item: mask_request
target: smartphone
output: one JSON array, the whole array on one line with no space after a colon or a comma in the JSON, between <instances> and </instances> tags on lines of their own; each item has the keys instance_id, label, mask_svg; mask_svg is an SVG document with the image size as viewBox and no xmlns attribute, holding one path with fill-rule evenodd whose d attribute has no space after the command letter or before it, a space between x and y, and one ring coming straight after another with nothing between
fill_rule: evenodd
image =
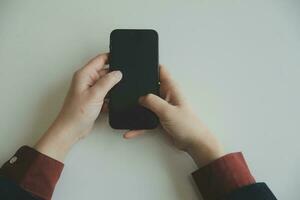
<instances>
[{"instance_id":1,"label":"smartphone","mask_svg":"<svg viewBox=\"0 0 300 200\"><path fill-rule=\"evenodd\" d=\"M129 129L133 130L144 129L152 129L157 127L159 121L157 116L151 111L138 104L138 98L149 93L159 95L159 88L158 43L158 34L155 30L145 29L116 29L111 32L110 37L109 69L112 71L116 70L120 70L123 75L122 80L116 85L112 89L109 94L109 123L112 128L117 129Z\"/></svg>"}]
</instances>

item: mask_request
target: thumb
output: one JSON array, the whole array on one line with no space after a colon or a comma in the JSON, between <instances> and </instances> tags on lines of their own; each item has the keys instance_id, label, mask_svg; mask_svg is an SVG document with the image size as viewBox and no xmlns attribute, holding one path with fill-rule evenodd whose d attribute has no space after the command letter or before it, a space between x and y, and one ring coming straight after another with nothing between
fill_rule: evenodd
<instances>
[{"instance_id":1,"label":"thumb","mask_svg":"<svg viewBox=\"0 0 300 200\"><path fill-rule=\"evenodd\" d=\"M152 111L160 117L168 111L171 105L163 99L156 95L152 94L150 94L140 97L139 102L141 105L147 108Z\"/></svg>"},{"instance_id":2,"label":"thumb","mask_svg":"<svg viewBox=\"0 0 300 200\"><path fill-rule=\"evenodd\" d=\"M91 94L96 94L97 98L104 99L105 96L111 88L119 82L122 78L122 73L119 71L112 71L99 79L91 88Z\"/></svg>"}]
</instances>

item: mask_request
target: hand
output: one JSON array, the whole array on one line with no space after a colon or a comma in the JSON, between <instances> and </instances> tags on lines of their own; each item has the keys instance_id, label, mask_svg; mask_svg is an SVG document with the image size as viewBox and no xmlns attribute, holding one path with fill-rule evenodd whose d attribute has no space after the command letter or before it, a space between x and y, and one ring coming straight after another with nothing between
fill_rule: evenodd
<instances>
[{"instance_id":1,"label":"hand","mask_svg":"<svg viewBox=\"0 0 300 200\"><path fill-rule=\"evenodd\" d=\"M47 131L38 142L35 147L39 151L61 161L64 159L65 155L74 143L75 143L81 138L85 137L91 130L95 121L99 114L101 109L105 109L107 105L104 101L105 96L110 89L121 80L122 76L121 71L115 71L108 73L108 69L104 67L108 59L108 54L101 54L90 61L82 68L75 72L70 89L66 97L62 108L57 118Z\"/></svg>"},{"instance_id":2,"label":"hand","mask_svg":"<svg viewBox=\"0 0 300 200\"><path fill-rule=\"evenodd\" d=\"M149 94L140 98L140 104L154 112L159 118L162 127L170 137L176 147L189 153L192 157L199 167L203 166L216 159L224 155L222 148L218 141L205 125L197 117L189 106L175 83L172 79L167 71L164 67L160 67L160 92L161 98L153 94ZM132 138L143 133L141 130L133 130L128 132L123 136L126 138Z\"/></svg>"}]
</instances>

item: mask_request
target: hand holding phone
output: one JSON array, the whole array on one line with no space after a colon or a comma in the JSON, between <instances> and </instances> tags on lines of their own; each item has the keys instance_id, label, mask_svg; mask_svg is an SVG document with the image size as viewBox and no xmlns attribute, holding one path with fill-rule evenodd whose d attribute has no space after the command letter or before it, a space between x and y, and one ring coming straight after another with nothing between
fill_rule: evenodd
<instances>
[{"instance_id":1,"label":"hand holding phone","mask_svg":"<svg viewBox=\"0 0 300 200\"><path fill-rule=\"evenodd\" d=\"M199 167L201 167L223 156L225 153L222 146L218 140L205 124L201 121L190 106L176 83L172 78L170 74L164 66L160 66L160 96L149 94L140 98L139 103L150 110L157 114L159 118L161 126L177 148L186 152L189 153ZM125 133L124 138L129 139L144 134L144 130L132 130Z\"/></svg>"}]
</instances>

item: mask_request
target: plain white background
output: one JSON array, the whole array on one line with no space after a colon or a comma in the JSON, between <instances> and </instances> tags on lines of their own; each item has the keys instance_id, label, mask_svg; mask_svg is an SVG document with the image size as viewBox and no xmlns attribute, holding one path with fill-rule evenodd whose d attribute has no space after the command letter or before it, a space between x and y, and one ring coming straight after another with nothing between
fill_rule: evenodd
<instances>
[{"instance_id":1,"label":"plain white background","mask_svg":"<svg viewBox=\"0 0 300 200\"><path fill-rule=\"evenodd\" d=\"M243 151L254 176L260 181L267 182L279 199L291 200L300 198L299 190L300 182L299 108L300 97L299 90L300 28L299 24L300 4L299 0L217 0L153 0L149 1L129 0L118 1L114 0L104 1L94 0L76 1L0 0L0 11L0 159L1 163L7 160L19 146L25 144L32 145L47 128L59 110L70 81L73 72L98 53L108 51L109 33L116 28L152 28L158 31L160 38L160 62L166 65L178 82L198 114L211 128L224 144L228 152ZM54 200L105 199L159 199L166 200L199 199L199 194L193 184L189 174L197 169L192 160L185 154L175 149L165 140L160 131L151 131L145 136L129 141L122 140L122 131L115 131L108 126L106 116L101 116L91 135L73 148L66 161L64 170L53 197Z\"/></svg>"}]
</instances>

